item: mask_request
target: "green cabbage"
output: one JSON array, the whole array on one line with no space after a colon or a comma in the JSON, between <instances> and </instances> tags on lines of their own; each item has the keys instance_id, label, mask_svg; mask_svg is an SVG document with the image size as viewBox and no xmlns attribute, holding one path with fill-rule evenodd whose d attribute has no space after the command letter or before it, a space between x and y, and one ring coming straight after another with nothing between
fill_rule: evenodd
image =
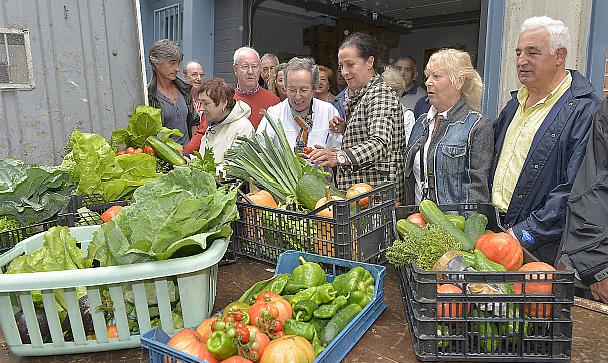
<instances>
[{"instance_id":1,"label":"green cabbage","mask_svg":"<svg viewBox=\"0 0 608 363\"><path fill-rule=\"evenodd\" d=\"M135 191L133 195L134 202L125 208L109 222L104 224L94 233L92 245L97 246L96 258L104 266L129 264L191 255L199 253L207 248L215 239L228 238L233 234L229 223L239 217L235 203L237 190L228 191L223 187L217 188L213 175L202 171L185 166L176 168L167 174L150 181Z\"/></svg>"}]
</instances>

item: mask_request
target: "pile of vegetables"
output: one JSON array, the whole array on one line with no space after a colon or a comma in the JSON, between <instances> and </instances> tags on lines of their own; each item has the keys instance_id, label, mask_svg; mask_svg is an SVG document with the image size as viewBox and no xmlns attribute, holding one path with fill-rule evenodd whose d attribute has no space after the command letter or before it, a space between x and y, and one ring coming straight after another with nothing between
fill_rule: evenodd
<instances>
[{"instance_id":1,"label":"pile of vegetables","mask_svg":"<svg viewBox=\"0 0 608 363\"><path fill-rule=\"evenodd\" d=\"M221 315L204 320L196 329L185 329L177 333L167 344L172 347L211 362L313 362L316 358L361 311L373 299L375 282L369 271L359 266L335 277L332 282L328 282L325 272L319 264L306 261L300 256L301 264L290 274L277 274L273 278L255 283L238 300L227 305Z\"/></svg>"},{"instance_id":2,"label":"pile of vegetables","mask_svg":"<svg viewBox=\"0 0 608 363\"><path fill-rule=\"evenodd\" d=\"M502 232L496 233L486 230L488 219L484 214L470 213L466 219L462 216L451 214L444 214L435 203L429 200L423 200L419 206L420 212L411 214L405 219L398 220L396 225L400 239L387 249L386 256L389 262L398 267L413 263L420 269L438 272L437 294L442 295L462 295L465 287L467 295L482 294L523 294L522 283L469 282L464 285L450 281L450 276L457 276L460 271L474 271L486 273L493 273L509 271L534 271L538 273L526 274L525 293L548 295L552 294L551 271L556 271L552 266L541 262L530 262L523 265L523 249L518 241L512 235ZM458 322L449 322L450 318L462 317L465 312L470 319L468 331L474 333L474 344L489 353L495 352L508 336L512 341L514 334L526 333L534 328L528 325L528 320L524 319L522 329L519 322L521 316L550 318L552 313L550 304L539 304L529 303L518 305L511 303L477 304L464 303L464 297L453 302L437 302L436 317L449 318L445 321L439 321L437 330L438 348L447 348L452 341L441 337L460 334L461 329ZM495 315L502 320L491 321Z\"/></svg>"},{"instance_id":3,"label":"pile of vegetables","mask_svg":"<svg viewBox=\"0 0 608 363\"><path fill-rule=\"evenodd\" d=\"M69 202L71 194L75 187L64 170L59 168L34 165L28 165L18 159L8 159L0 159L0 232L14 229L48 220L56 216Z\"/></svg>"}]
</instances>

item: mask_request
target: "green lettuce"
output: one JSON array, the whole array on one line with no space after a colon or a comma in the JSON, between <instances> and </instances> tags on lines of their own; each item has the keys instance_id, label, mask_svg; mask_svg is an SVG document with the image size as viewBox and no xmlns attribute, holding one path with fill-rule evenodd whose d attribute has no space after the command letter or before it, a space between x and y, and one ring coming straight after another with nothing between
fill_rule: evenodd
<instances>
[{"instance_id":1,"label":"green lettuce","mask_svg":"<svg viewBox=\"0 0 608 363\"><path fill-rule=\"evenodd\" d=\"M150 136L155 136L161 141L182 153L183 147L169 136L173 135L183 137L183 133L177 129L170 129L162 126L161 110L156 108L145 105L138 105L134 110L126 129L118 129L112 132L111 143L114 147L121 145L143 148L146 146L146 139Z\"/></svg>"},{"instance_id":2,"label":"green lettuce","mask_svg":"<svg viewBox=\"0 0 608 363\"><path fill-rule=\"evenodd\" d=\"M228 238L233 234L229 223L239 217L235 203L237 190L228 191L223 187L218 188L212 174L185 166L176 168L165 175L150 181L135 191L133 195L134 202L125 208L109 222L104 224L95 232L92 243L97 246L96 258L102 266L119 265L166 259L197 254L204 250L215 240L221 238Z\"/></svg>"},{"instance_id":3,"label":"green lettuce","mask_svg":"<svg viewBox=\"0 0 608 363\"><path fill-rule=\"evenodd\" d=\"M61 166L69 173L71 178L78 184L77 192L81 194L99 194L107 201L118 200L131 195L135 189L139 187L149 180L155 178L159 175L156 171L156 159L152 156L144 153L129 155L128 154L117 156L114 150L102 136L96 134L86 133L74 130L70 138L71 151L64 159Z\"/></svg>"},{"instance_id":4,"label":"green lettuce","mask_svg":"<svg viewBox=\"0 0 608 363\"><path fill-rule=\"evenodd\" d=\"M74 189L74 186L66 172L59 168L34 165L27 165L22 161L15 159L0 159L0 216L11 216L23 225L30 225L50 219L67 206Z\"/></svg>"}]
</instances>

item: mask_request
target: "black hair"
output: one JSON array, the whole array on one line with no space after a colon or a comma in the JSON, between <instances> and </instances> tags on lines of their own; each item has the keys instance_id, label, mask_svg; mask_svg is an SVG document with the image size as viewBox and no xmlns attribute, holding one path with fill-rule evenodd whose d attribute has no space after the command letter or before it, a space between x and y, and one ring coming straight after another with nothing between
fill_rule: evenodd
<instances>
[{"instance_id":1,"label":"black hair","mask_svg":"<svg viewBox=\"0 0 608 363\"><path fill-rule=\"evenodd\" d=\"M340 51L344 48L354 48L357 50L358 56L367 60L370 56L374 56L374 69L379 72L384 68L380 63L378 58L376 54L378 48L378 44L375 38L368 34L360 32L356 32L347 36L342 43L339 48Z\"/></svg>"}]
</instances>

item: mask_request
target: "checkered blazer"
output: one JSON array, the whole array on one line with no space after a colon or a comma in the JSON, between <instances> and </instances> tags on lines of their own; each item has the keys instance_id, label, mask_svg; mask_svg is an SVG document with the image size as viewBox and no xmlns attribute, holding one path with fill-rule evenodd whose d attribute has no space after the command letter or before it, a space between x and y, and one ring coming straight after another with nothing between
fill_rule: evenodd
<instances>
[{"instance_id":1,"label":"checkered blazer","mask_svg":"<svg viewBox=\"0 0 608 363\"><path fill-rule=\"evenodd\" d=\"M404 174L404 153L406 144L403 114L398 97L386 83L385 84L377 73L360 92L359 95L355 94L353 99L362 94L358 103L349 107L350 111L347 120L347 126L341 147L350 158L352 165L342 166L337 167L337 181L339 189L344 190L357 183L367 183L373 186L377 186L389 181L397 181L397 188L396 201L403 202Z\"/></svg>"}]
</instances>

